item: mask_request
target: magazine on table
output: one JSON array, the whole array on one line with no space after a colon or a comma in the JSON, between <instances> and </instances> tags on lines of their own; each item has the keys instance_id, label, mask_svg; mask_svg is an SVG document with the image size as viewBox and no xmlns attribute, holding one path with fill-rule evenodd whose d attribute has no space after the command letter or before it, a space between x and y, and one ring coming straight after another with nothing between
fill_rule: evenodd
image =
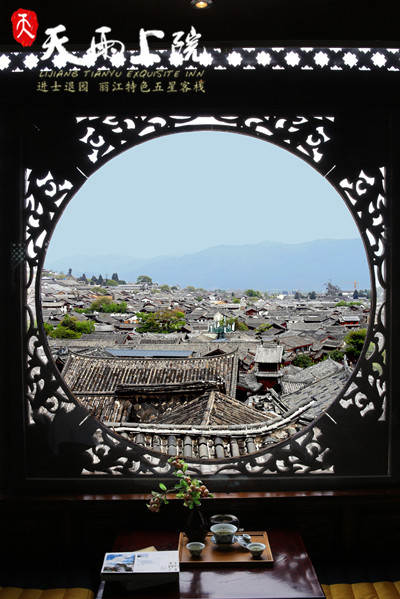
<instances>
[{"instance_id":1,"label":"magazine on table","mask_svg":"<svg viewBox=\"0 0 400 599\"><path fill-rule=\"evenodd\" d=\"M164 584L175 581L179 579L179 554L177 550L171 551L146 551L126 552L114 552L106 553L104 559L101 571L101 579L105 581L115 581L122 582L127 589L133 589L160 584Z\"/></svg>"}]
</instances>

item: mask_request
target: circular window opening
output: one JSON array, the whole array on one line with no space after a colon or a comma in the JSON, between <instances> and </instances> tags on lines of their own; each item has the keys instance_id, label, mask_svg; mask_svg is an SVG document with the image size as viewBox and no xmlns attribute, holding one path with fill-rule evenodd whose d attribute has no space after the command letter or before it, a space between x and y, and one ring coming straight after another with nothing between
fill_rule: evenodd
<instances>
[{"instance_id":1,"label":"circular window opening","mask_svg":"<svg viewBox=\"0 0 400 599\"><path fill-rule=\"evenodd\" d=\"M316 420L336 399L350 377L359 356L367 328L370 293L370 280L364 247L351 214L337 192L316 170L285 150L255 138L229 133L200 131L160 137L122 153L92 175L68 205L51 239L42 278L42 312L50 349L69 389L87 410L115 432L167 454L171 435L176 439L177 451L185 454L184 440L190 432L192 456L201 456L201 438L209 434L220 441L212 457L230 457L235 452L247 454L291 438ZM251 443L239 430L254 428Z\"/></svg>"}]
</instances>

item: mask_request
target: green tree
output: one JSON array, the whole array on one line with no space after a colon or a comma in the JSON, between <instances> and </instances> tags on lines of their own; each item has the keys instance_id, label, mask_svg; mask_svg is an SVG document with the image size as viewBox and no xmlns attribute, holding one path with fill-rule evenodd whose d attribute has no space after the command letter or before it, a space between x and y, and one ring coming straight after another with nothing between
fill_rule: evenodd
<instances>
[{"instance_id":1,"label":"green tree","mask_svg":"<svg viewBox=\"0 0 400 599\"><path fill-rule=\"evenodd\" d=\"M114 274L113 272L111 279L114 281L118 282L119 280L118 274L115 272Z\"/></svg>"},{"instance_id":2,"label":"green tree","mask_svg":"<svg viewBox=\"0 0 400 599\"><path fill-rule=\"evenodd\" d=\"M100 274L98 278L98 283L100 286L104 284L104 280L101 274Z\"/></svg>"},{"instance_id":3,"label":"green tree","mask_svg":"<svg viewBox=\"0 0 400 599\"><path fill-rule=\"evenodd\" d=\"M119 303L113 302L111 298L107 296L100 297L91 304L90 309L91 312L114 313L126 313L127 303L123 301Z\"/></svg>"},{"instance_id":4,"label":"green tree","mask_svg":"<svg viewBox=\"0 0 400 599\"><path fill-rule=\"evenodd\" d=\"M81 333L84 334L90 334L94 332L95 330L95 325L93 321L89 320L85 321L77 321L76 326L76 330Z\"/></svg>"},{"instance_id":5,"label":"green tree","mask_svg":"<svg viewBox=\"0 0 400 599\"><path fill-rule=\"evenodd\" d=\"M96 277L95 276L94 274L91 278L91 283L95 285L99 284L98 283L98 281Z\"/></svg>"},{"instance_id":6,"label":"green tree","mask_svg":"<svg viewBox=\"0 0 400 599\"><path fill-rule=\"evenodd\" d=\"M84 334L89 334L95 331L95 326L92 321L88 321L80 322L76 318L69 315L65 315L63 319L56 328L52 327L51 326L52 330L48 329L47 335L54 338L61 338L65 339L70 338L80 338Z\"/></svg>"},{"instance_id":7,"label":"green tree","mask_svg":"<svg viewBox=\"0 0 400 599\"><path fill-rule=\"evenodd\" d=\"M151 285L153 282L151 277L146 275L138 275L136 283L139 284L146 284Z\"/></svg>"},{"instance_id":8,"label":"green tree","mask_svg":"<svg viewBox=\"0 0 400 599\"><path fill-rule=\"evenodd\" d=\"M355 289L353 295L353 299L355 300L359 299L359 293L357 289Z\"/></svg>"},{"instance_id":9,"label":"green tree","mask_svg":"<svg viewBox=\"0 0 400 599\"><path fill-rule=\"evenodd\" d=\"M111 299L107 296L102 296L92 302L91 307L90 305L90 310L94 312L95 311L103 311L102 307L106 305L110 305L111 301Z\"/></svg>"},{"instance_id":10,"label":"green tree","mask_svg":"<svg viewBox=\"0 0 400 599\"><path fill-rule=\"evenodd\" d=\"M137 329L138 332L143 333L147 332L164 333L169 333L179 331L185 325L185 316L183 312L174 309L172 310L160 310L155 312L147 313L140 312L136 313L140 325Z\"/></svg>"},{"instance_id":11,"label":"green tree","mask_svg":"<svg viewBox=\"0 0 400 599\"><path fill-rule=\"evenodd\" d=\"M342 363L343 363L344 354L343 351L336 349L337 350L333 350L328 354L331 359L337 362Z\"/></svg>"},{"instance_id":12,"label":"green tree","mask_svg":"<svg viewBox=\"0 0 400 599\"><path fill-rule=\"evenodd\" d=\"M97 286L95 287L94 287L92 291L95 295L99 296L108 296L109 294L108 290L104 288Z\"/></svg>"},{"instance_id":13,"label":"green tree","mask_svg":"<svg viewBox=\"0 0 400 599\"><path fill-rule=\"evenodd\" d=\"M247 331L249 330L247 325L239 320L238 317L233 317L228 319L227 320L227 324L231 325L231 327L234 323L234 329L240 331Z\"/></svg>"},{"instance_id":14,"label":"green tree","mask_svg":"<svg viewBox=\"0 0 400 599\"><path fill-rule=\"evenodd\" d=\"M248 289L244 291L244 293L247 297L258 298L262 298L262 293L259 291L251 289Z\"/></svg>"},{"instance_id":15,"label":"green tree","mask_svg":"<svg viewBox=\"0 0 400 599\"><path fill-rule=\"evenodd\" d=\"M315 300L317 296L315 291L313 291L309 293L309 299L311 300Z\"/></svg>"},{"instance_id":16,"label":"green tree","mask_svg":"<svg viewBox=\"0 0 400 599\"><path fill-rule=\"evenodd\" d=\"M346 344L344 350L349 360L353 363L357 361L360 355L363 348L366 337L367 331L366 329L359 329L351 331L346 335L345 340Z\"/></svg>"},{"instance_id":17,"label":"green tree","mask_svg":"<svg viewBox=\"0 0 400 599\"><path fill-rule=\"evenodd\" d=\"M54 330L49 333L49 336L53 338L60 338L64 339L79 338L81 337L82 333L79 332L71 329L60 324L54 329Z\"/></svg>"},{"instance_id":18,"label":"green tree","mask_svg":"<svg viewBox=\"0 0 400 599\"><path fill-rule=\"evenodd\" d=\"M54 329L54 326L49 323L45 322L44 323L44 328L46 335L49 335L51 331L55 330Z\"/></svg>"},{"instance_id":19,"label":"green tree","mask_svg":"<svg viewBox=\"0 0 400 599\"><path fill-rule=\"evenodd\" d=\"M169 285L168 284L164 284L160 286L160 290L164 292L169 292L171 289Z\"/></svg>"},{"instance_id":20,"label":"green tree","mask_svg":"<svg viewBox=\"0 0 400 599\"><path fill-rule=\"evenodd\" d=\"M301 354L297 356L296 357L292 362L293 365L298 367L305 368L309 367L313 365L313 362L310 356L303 354Z\"/></svg>"},{"instance_id":21,"label":"green tree","mask_svg":"<svg viewBox=\"0 0 400 599\"><path fill-rule=\"evenodd\" d=\"M240 299L235 297L232 298L232 303L236 304L240 304Z\"/></svg>"},{"instance_id":22,"label":"green tree","mask_svg":"<svg viewBox=\"0 0 400 599\"><path fill-rule=\"evenodd\" d=\"M342 300L334 305L336 306L334 307L349 307L353 306L362 305L362 302L359 302L355 301L347 302L343 300Z\"/></svg>"},{"instance_id":23,"label":"green tree","mask_svg":"<svg viewBox=\"0 0 400 599\"><path fill-rule=\"evenodd\" d=\"M117 286L119 283L115 280L111 279L107 279L106 281L106 285L109 286Z\"/></svg>"}]
</instances>

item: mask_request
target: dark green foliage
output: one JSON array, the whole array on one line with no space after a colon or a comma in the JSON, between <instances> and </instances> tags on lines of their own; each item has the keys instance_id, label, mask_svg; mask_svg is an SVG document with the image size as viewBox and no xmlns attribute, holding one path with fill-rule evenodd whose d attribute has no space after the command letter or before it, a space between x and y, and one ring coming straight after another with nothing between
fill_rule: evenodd
<instances>
[{"instance_id":1,"label":"dark green foliage","mask_svg":"<svg viewBox=\"0 0 400 599\"><path fill-rule=\"evenodd\" d=\"M51 329L45 327L48 336L55 338L61 338L65 339L72 338L80 338L84 334L89 334L95 331L95 326L92 321L88 321L80 322L74 317L66 315L63 319L55 329L50 325Z\"/></svg>"},{"instance_id":2,"label":"dark green foliage","mask_svg":"<svg viewBox=\"0 0 400 599\"><path fill-rule=\"evenodd\" d=\"M89 334L93 333L95 329L95 325L93 321L89 320L81 322L79 321L76 322L76 329L77 331L82 333L83 334Z\"/></svg>"},{"instance_id":3,"label":"dark green foliage","mask_svg":"<svg viewBox=\"0 0 400 599\"><path fill-rule=\"evenodd\" d=\"M116 313L126 313L127 303L123 301L119 303L113 301L107 296L103 296L92 302L90 308L90 312Z\"/></svg>"},{"instance_id":4,"label":"dark green foliage","mask_svg":"<svg viewBox=\"0 0 400 599\"><path fill-rule=\"evenodd\" d=\"M227 324L233 327L234 324L234 330L242 331L246 331L249 330L247 325L243 322L239 321L238 317L234 317L227 319Z\"/></svg>"},{"instance_id":5,"label":"dark green foliage","mask_svg":"<svg viewBox=\"0 0 400 599\"><path fill-rule=\"evenodd\" d=\"M297 356L296 357L292 362L293 365L298 367L305 368L309 367L313 365L313 362L310 356L302 354Z\"/></svg>"},{"instance_id":6,"label":"dark green foliage","mask_svg":"<svg viewBox=\"0 0 400 599\"><path fill-rule=\"evenodd\" d=\"M81 337L82 333L79 332L71 329L60 324L53 330L53 331L49 333L49 336L53 338L60 338L64 339L79 338Z\"/></svg>"},{"instance_id":7,"label":"dark green foliage","mask_svg":"<svg viewBox=\"0 0 400 599\"><path fill-rule=\"evenodd\" d=\"M147 332L164 333L169 333L181 330L185 323L185 317L184 313L177 310L160 310L149 314L141 312L135 313L139 321L140 325L137 329L138 332L143 333Z\"/></svg>"},{"instance_id":8,"label":"dark green foliage","mask_svg":"<svg viewBox=\"0 0 400 599\"><path fill-rule=\"evenodd\" d=\"M346 335L345 340L346 345L344 350L349 360L353 363L357 361L360 355L363 348L366 337L367 331L366 329L361 329L357 330L351 331Z\"/></svg>"},{"instance_id":9,"label":"dark green foliage","mask_svg":"<svg viewBox=\"0 0 400 599\"><path fill-rule=\"evenodd\" d=\"M136 283L139 284L146 284L151 285L152 283L152 279L150 276L144 275L138 275Z\"/></svg>"},{"instance_id":10,"label":"dark green foliage","mask_svg":"<svg viewBox=\"0 0 400 599\"><path fill-rule=\"evenodd\" d=\"M330 352L329 353L329 357L333 360L339 363L343 363L343 359L344 355L343 351L337 349Z\"/></svg>"},{"instance_id":11,"label":"dark green foliage","mask_svg":"<svg viewBox=\"0 0 400 599\"><path fill-rule=\"evenodd\" d=\"M362 305L362 302L354 301L347 302L343 300L334 305L336 306L334 307L349 307L353 306Z\"/></svg>"},{"instance_id":12,"label":"dark green foliage","mask_svg":"<svg viewBox=\"0 0 400 599\"><path fill-rule=\"evenodd\" d=\"M50 332L54 330L54 326L48 323L44 322L44 328L47 336Z\"/></svg>"},{"instance_id":13,"label":"dark green foliage","mask_svg":"<svg viewBox=\"0 0 400 599\"><path fill-rule=\"evenodd\" d=\"M263 297L261 292L256 290L250 289L248 289L244 291L244 294L248 297L261 298Z\"/></svg>"}]
</instances>

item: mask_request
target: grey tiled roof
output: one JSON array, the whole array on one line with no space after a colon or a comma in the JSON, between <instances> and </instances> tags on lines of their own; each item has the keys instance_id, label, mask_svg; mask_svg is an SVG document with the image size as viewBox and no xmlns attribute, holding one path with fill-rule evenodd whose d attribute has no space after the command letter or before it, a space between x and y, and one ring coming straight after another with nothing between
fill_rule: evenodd
<instances>
[{"instance_id":1,"label":"grey tiled roof","mask_svg":"<svg viewBox=\"0 0 400 599\"><path fill-rule=\"evenodd\" d=\"M281 363L283 354L283 347L278 345L274 347L268 347L262 346L257 348L255 356L255 363L279 364Z\"/></svg>"},{"instance_id":2,"label":"grey tiled roof","mask_svg":"<svg viewBox=\"0 0 400 599\"><path fill-rule=\"evenodd\" d=\"M344 370L344 366L333 360L328 358L328 359L313 365L307 368L302 369L294 374L286 374L286 369L282 369L283 377L282 382L303 383L308 385L327 377L337 374Z\"/></svg>"},{"instance_id":3,"label":"grey tiled roof","mask_svg":"<svg viewBox=\"0 0 400 599\"><path fill-rule=\"evenodd\" d=\"M118 348L108 349L108 354L115 357L126 357L159 358L187 358L191 356L193 352L189 350L167 349L131 349L126 347L121 349Z\"/></svg>"},{"instance_id":4,"label":"grey tiled roof","mask_svg":"<svg viewBox=\"0 0 400 599\"><path fill-rule=\"evenodd\" d=\"M116 399L115 395L99 392L90 395L80 394L78 399L93 415L103 421L118 434L127 437L130 441L165 454L212 459L232 458L256 452L272 443L282 441L319 415L331 404L345 384L349 375L345 368L340 369L307 385L303 382L289 382L289 386L297 385L297 392L284 396L285 412L282 416L261 413L246 406L238 401L216 392L208 392L194 400L177 404L170 410L168 405L163 416L157 415L152 404L144 404L143 415L151 416L149 421L132 422L132 413L136 409L129 399L120 398Z\"/></svg>"},{"instance_id":5,"label":"grey tiled roof","mask_svg":"<svg viewBox=\"0 0 400 599\"><path fill-rule=\"evenodd\" d=\"M284 395L289 394L295 393L302 389L306 386L306 383L302 382L295 382L289 381L285 380L287 381L281 381L281 387Z\"/></svg>"},{"instance_id":6,"label":"grey tiled roof","mask_svg":"<svg viewBox=\"0 0 400 599\"><path fill-rule=\"evenodd\" d=\"M172 424L201 425L211 425L224 426L253 424L256 422L269 421L268 417L239 401L216 391L210 391L195 399L183 405L166 412L158 419L157 424L167 423Z\"/></svg>"},{"instance_id":7,"label":"grey tiled roof","mask_svg":"<svg viewBox=\"0 0 400 599\"><path fill-rule=\"evenodd\" d=\"M114 393L116 386L121 384L140 385L155 385L175 383L183 384L195 381L224 381L227 392L234 397L236 390L237 368L237 355L236 352L205 358L188 358L184 359L174 358L167 359L155 358L99 358L93 359L74 354L70 354L63 372L64 379L73 393L87 393L91 392Z\"/></svg>"},{"instance_id":8,"label":"grey tiled roof","mask_svg":"<svg viewBox=\"0 0 400 599\"><path fill-rule=\"evenodd\" d=\"M310 403L309 407L302 415L302 419L311 422L326 409L327 409L340 393L348 379L350 374L344 367L341 371L334 373L311 384L306 386L301 390L295 393L284 396L285 403L293 410L297 409L301 406Z\"/></svg>"}]
</instances>

